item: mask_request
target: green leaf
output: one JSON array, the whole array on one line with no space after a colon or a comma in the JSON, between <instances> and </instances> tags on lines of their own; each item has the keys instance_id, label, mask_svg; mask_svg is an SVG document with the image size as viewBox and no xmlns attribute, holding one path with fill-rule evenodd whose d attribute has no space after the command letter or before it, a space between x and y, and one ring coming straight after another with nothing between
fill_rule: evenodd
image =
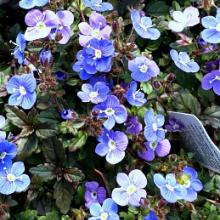
<instances>
[{"instance_id":1,"label":"green leaf","mask_svg":"<svg viewBox=\"0 0 220 220\"><path fill-rule=\"evenodd\" d=\"M87 141L88 135L87 133L83 131L79 131L77 134L77 136L68 142L68 140L65 144L66 146L64 147L68 147L70 152L73 152L85 145L86 141Z\"/></svg>"},{"instance_id":2,"label":"green leaf","mask_svg":"<svg viewBox=\"0 0 220 220\"><path fill-rule=\"evenodd\" d=\"M154 16L160 16L169 14L169 8L164 1L151 1L147 6L147 10L146 10L149 15Z\"/></svg>"},{"instance_id":3,"label":"green leaf","mask_svg":"<svg viewBox=\"0 0 220 220\"><path fill-rule=\"evenodd\" d=\"M55 124L43 123L42 124L38 124L36 127L36 134L39 138L43 139L47 139L47 138L55 136L57 133L57 128Z\"/></svg>"},{"instance_id":4,"label":"green leaf","mask_svg":"<svg viewBox=\"0 0 220 220\"><path fill-rule=\"evenodd\" d=\"M200 118L202 121L204 125L210 125L214 128L220 128L220 106L213 106L206 108L203 114Z\"/></svg>"},{"instance_id":5,"label":"green leaf","mask_svg":"<svg viewBox=\"0 0 220 220\"><path fill-rule=\"evenodd\" d=\"M57 181L54 186L54 193L53 197L56 199L56 204L57 206L63 214L65 214L69 211L72 199L73 199L73 194L74 192L72 187L70 183L63 182L61 181Z\"/></svg>"},{"instance_id":6,"label":"green leaf","mask_svg":"<svg viewBox=\"0 0 220 220\"><path fill-rule=\"evenodd\" d=\"M6 105L5 109L7 113L7 117L10 122L14 125L20 128L22 128L27 125L31 123L30 122L28 118L28 117L25 112L19 109L19 108L14 106Z\"/></svg>"},{"instance_id":7,"label":"green leaf","mask_svg":"<svg viewBox=\"0 0 220 220\"><path fill-rule=\"evenodd\" d=\"M65 162L66 158L66 157L62 142L58 140L56 136L52 137L54 138L50 138L43 141L42 152L43 150L44 157L45 157L47 162L55 163L61 165Z\"/></svg>"},{"instance_id":8,"label":"green leaf","mask_svg":"<svg viewBox=\"0 0 220 220\"><path fill-rule=\"evenodd\" d=\"M184 112L189 112L193 114L198 115L201 113L201 106L196 97L195 97L187 90L181 90L175 97L173 101L173 107L179 111Z\"/></svg>"},{"instance_id":9,"label":"green leaf","mask_svg":"<svg viewBox=\"0 0 220 220\"><path fill-rule=\"evenodd\" d=\"M85 177L85 176L82 171L75 167L71 168L66 168L65 171L66 171L65 178L68 182L77 183L78 183L84 179Z\"/></svg>"},{"instance_id":10,"label":"green leaf","mask_svg":"<svg viewBox=\"0 0 220 220\"><path fill-rule=\"evenodd\" d=\"M148 95L152 93L153 92L153 88L151 84L152 83L147 82L145 83L141 83L141 87L145 94L149 94Z\"/></svg>"},{"instance_id":11,"label":"green leaf","mask_svg":"<svg viewBox=\"0 0 220 220\"><path fill-rule=\"evenodd\" d=\"M55 172L55 166L51 164L41 164L36 167L34 167L30 168L30 172L34 175L41 177L44 180L42 181L48 182L46 181L51 180L55 178L56 177Z\"/></svg>"}]
</instances>

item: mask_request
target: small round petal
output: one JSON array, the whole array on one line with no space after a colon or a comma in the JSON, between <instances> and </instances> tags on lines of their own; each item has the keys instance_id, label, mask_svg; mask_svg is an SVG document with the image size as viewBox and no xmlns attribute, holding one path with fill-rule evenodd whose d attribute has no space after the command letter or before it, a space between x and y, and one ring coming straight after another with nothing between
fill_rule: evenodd
<instances>
[{"instance_id":1,"label":"small round petal","mask_svg":"<svg viewBox=\"0 0 220 220\"><path fill-rule=\"evenodd\" d=\"M90 213L91 215L96 217L100 216L101 210L102 208L100 204L99 203L95 203L91 205L90 208Z\"/></svg>"},{"instance_id":2,"label":"small round petal","mask_svg":"<svg viewBox=\"0 0 220 220\"><path fill-rule=\"evenodd\" d=\"M122 188L117 188L113 189L111 197L112 197L112 198L115 202L117 204L121 206L125 206L128 205L129 197L129 196L126 191L127 190L125 190Z\"/></svg>"},{"instance_id":3,"label":"small round petal","mask_svg":"<svg viewBox=\"0 0 220 220\"><path fill-rule=\"evenodd\" d=\"M160 142L159 143L155 151L158 156L160 157L164 157L168 155L170 151L171 147L170 143L168 139L165 139Z\"/></svg>"},{"instance_id":4,"label":"small round petal","mask_svg":"<svg viewBox=\"0 0 220 220\"><path fill-rule=\"evenodd\" d=\"M16 188L16 190L14 191L18 192L22 192L26 190L30 184L30 179L28 175L24 174L22 175L21 175L17 178L15 182Z\"/></svg>"},{"instance_id":5,"label":"small round petal","mask_svg":"<svg viewBox=\"0 0 220 220\"><path fill-rule=\"evenodd\" d=\"M24 164L23 162L17 162L13 163L13 164L11 168L11 173L15 175L15 176L19 176L24 173L25 169Z\"/></svg>"},{"instance_id":6,"label":"small round petal","mask_svg":"<svg viewBox=\"0 0 220 220\"><path fill-rule=\"evenodd\" d=\"M163 177L164 176L158 173L156 174L154 174L153 178L154 182L158 188L160 188L166 185L166 179Z\"/></svg>"},{"instance_id":7,"label":"small round petal","mask_svg":"<svg viewBox=\"0 0 220 220\"><path fill-rule=\"evenodd\" d=\"M34 93L30 93L24 96L22 101L21 106L23 109L28 109L32 108L36 101L37 97L35 91Z\"/></svg>"},{"instance_id":8,"label":"small round petal","mask_svg":"<svg viewBox=\"0 0 220 220\"><path fill-rule=\"evenodd\" d=\"M125 156L125 152L123 151L121 151L117 149L116 150L110 151L106 156L106 161L111 164L113 164L113 165L118 163L123 160Z\"/></svg>"},{"instance_id":9,"label":"small round petal","mask_svg":"<svg viewBox=\"0 0 220 220\"><path fill-rule=\"evenodd\" d=\"M109 213L109 212L113 212L117 213L118 211L118 207L116 203L110 198L109 198L105 200L102 206L103 211Z\"/></svg>"},{"instance_id":10,"label":"small round petal","mask_svg":"<svg viewBox=\"0 0 220 220\"><path fill-rule=\"evenodd\" d=\"M147 184L147 180L145 175L144 174L141 170L135 169L136 170L132 170L129 174L128 177L129 175L130 182L134 184L137 188L145 188Z\"/></svg>"},{"instance_id":11,"label":"small round petal","mask_svg":"<svg viewBox=\"0 0 220 220\"><path fill-rule=\"evenodd\" d=\"M118 173L116 179L116 180L118 184L119 185L123 187L123 188L127 188L130 183L130 181L128 177L125 173Z\"/></svg>"},{"instance_id":12,"label":"small round petal","mask_svg":"<svg viewBox=\"0 0 220 220\"><path fill-rule=\"evenodd\" d=\"M98 154L100 156L104 156L108 153L109 149L107 145L107 144L100 143L96 146L95 153Z\"/></svg>"}]
</instances>

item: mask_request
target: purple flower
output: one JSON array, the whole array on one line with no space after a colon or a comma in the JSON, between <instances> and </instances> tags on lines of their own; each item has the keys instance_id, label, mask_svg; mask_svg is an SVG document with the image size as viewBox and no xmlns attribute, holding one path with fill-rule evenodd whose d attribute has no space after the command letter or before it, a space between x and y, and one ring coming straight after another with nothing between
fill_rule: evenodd
<instances>
[{"instance_id":1,"label":"purple flower","mask_svg":"<svg viewBox=\"0 0 220 220\"><path fill-rule=\"evenodd\" d=\"M206 64L206 68L207 72L211 72L213 70L219 69L220 67L220 59L216 59L218 60L215 60L207 62L206 62L205 66Z\"/></svg>"},{"instance_id":2,"label":"purple flower","mask_svg":"<svg viewBox=\"0 0 220 220\"><path fill-rule=\"evenodd\" d=\"M40 60L42 65L45 65L51 62L53 58L51 51L52 50L48 50L44 49L40 52Z\"/></svg>"},{"instance_id":3,"label":"purple flower","mask_svg":"<svg viewBox=\"0 0 220 220\"><path fill-rule=\"evenodd\" d=\"M133 9L131 12L131 20L134 28L138 35L142 37L142 38L154 40L158 39L160 37L160 33L158 29L154 28L153 27L152 21L150 17L145 16L144 17L140 11Z\"/></svg>"},{"instance_id":4,"label":"purple flower","mask_svg":"<svg viewBox=\"0 0 220 220\"><path fill-rule=\"evenodd\" d=\"M136 169L131 171L128 175L124 173L119 173L117 174L117 178L116 180L120 188L117 188L113 189L112 194L112 198L116 203L117 204L121 206L128 206L126 205L136 206L136 207L140 206L140 202L141 198L146 198L147 194L145 190L143 189L145 188L147 184L147 180L144 174L141 170Z\"/></svg>"},{"instance_id":5,"label":"purple flower","mask_svg":"<svg viewBox=\"0 0 220 220\"><path fill-rule=\"evenodd\" d=\"M182 122L174 118L170 118L169 120L169 124L166 124L165 127L169 132L181 132L184 128L185 126L181 123Z\"/></svg>"},{"instance_id":6,"label":"purple flower","mask_svg":"<svg viewBox=\"0 0 220 220\"><path fill-rule=\"evenodd\" d=\"M28 187L30 183L30 179L28 175L22 173L25 171L24 163L22 162L16 162L9 166L5 169L1 171L0 172L0 193L5 195L9 195L15 192L20 192L25 191Z\"/></svg>"},{"instance_id":7,"label":"purple flower","mask_svg":"<svg viewBox=\"0 0 220 220\"><path fill-rule=\"evenodd\" d=\"M128 116L127 120L125 126L126 124L126 131L128 134L137 135L141 132L143 128L142 124L138 121L138 117L137 116L133 117L132 116Z\"/></svg>"},{"instance_id":8,"label":"purple flower","mask_svg":"<svg viewBox=\"0 0 220 220\"><path fill-rule=\"evenodd\" d=\"M164 116L160 114L156 115L154 113L152 109L146 112L144 117L145 125L144 131L144 135L147 140L151 142L158 141L158 142L164 139L165 137L165 132L163 128L162 127L164 124L164 120L165 122Z\"/></svg>"},{"instance_id":9,"label":"purple flower","mask_svg":"<svg viewBox=\"0 0 220 220\"><path fill-rule=\"evenodd\" d=\"M177 200L182 199L185 197L187 193L185 187L177 183L176 179L174 174L170 173L166 175L166 178L164 178L162 174L156 173L158 174L154 174L153 178L154 182L159 189L162 196L167 202L171 203L175 203Z\"/></svg>"},{"instance_id":10,"label":"purple flower","mask_svg":"<svg viewBox=\"0 0 220 220\"><path fill-rule=\"evenodd\" d=\"M60 114L62 119L67 120L75 119L76 117L76 112L75 112L72 110L68 109L64 109Z\"/></svg>"},{"instance_id":11,"label":"purple flower","mask_svg":"<svg viewBox=\"0 0 220 220\"><path fill-rule=\"evenodd\" d=\"M154 211L150 211L148 215L144 217L144 219L142 220L159 220Z\"/></svg>"},{"instance_id":12,"label":"purple flower","mask_svg":"<svg viewBox=\"0 0 220 220\"><path fill-rule=\"evenodd\" d=\"M204 28L207 28L201 32L201 36L206 42L211 43L217 44L220 43L220 10L218 7L216 17L212 16L207 16L202 18L201 22Z\"/></svg>"},{"instance_id":13,"label":"purple flower","mask_svg":"<svg viewBox=\"0 0 220 220\"><path fill-rule=\"evenodd\" d=\"M25 40L30 41L31 41L47 37L50 33L53 27L57 27L56 26L58 22L58 19L56 15L53 11L47 10L43 12L37 9L33 9L28 12L25 17L25 22L28 27L27 28L24 35Z\"/></svg>"},{"instance_id":14,"label":"purple flower","mask_svg":"<svg viewBox=\"0 0 220 220\"><path fill-rule=\"evenodd\" d=\"M30 9L36 6L39 7L41 7L45 5L50 1L48 0L20 0L19 5L21 8L26 9Z\"/></svg>"},{"instance_id":15,"label":"purple flower","mask_svg":"<svg viewBox=\"0 0 220 220\"><path fill-rule=\"evenodd\" d=\"M102 207L101 205L97 203L93 204L90 208L90 214L94 217L89 217L88 220L120 220L120 219L117 213L118 211L118 207L111 198L109 198L104 201Z\"/></svg>"},{"instance_id":16,"label":"purple flower","mask_svg":"<svg viewBox=\"0 0 220 220\"><path fill-rule=\"evenodd\" d=\"M138 154L138 156L143 159L147 161L153 161L155 157L155 153L158 157L164 157L168 155L170 151L171 147L169 140L165 139L159 142L145 142L145 147L147 148L141 151L139 149Z\"/></svg>"},{"instance_id":17,"label":"purple flower","mask_svg":"<svg viewBox=\"0 0 220 220\"><path fill-rule=\"evenodd\" d=\"M210 44L205 41L201 38L200 37L197 41L199 47L202 49L203 53L207 53L217 50L218 48L217 44Z\"/></svg>"},{"instance_id":18,"label":"purple flower","mask_svg":"<svg viewBox=\"0 0 220 220\"><path fill-rule=\"evenodd\" d=\"M140 92L140 90L137 90L137 83L134 81L133 80L130 84L130 88L129 89L125 95L126 98L129 103L130 104L134 106L143 106L147 101L144 97L144 93Z\"/></svg>"},{"instance_id":19,"label":"purple flower","mask_svg":"<svg viewBox=\"0 0 220 220\"><path fill-rule=\"evenodd\" d=\"M108 86L106 86L106 84L102 82L98 82L94 84L96 85L91 86L93 85L87 83L82 85L82 91L78 92L77 95L82 101L83 102L91 102L97 104L102 102L106 100L109 92L110 91Z\"/></svg>"},{"instance_id":20,"label":"purple flower","mask_svg":"<svg viewBox=\"0 0 220 220\"><path fill-rule=\"evenodd\" d=\"M100 12L108 11L113 10L113 7L111 3L106 2L102 2L102 0L83 0L83 2L86 7L90 7L93 10Z\"/></svg>"},{"instance_id":21,"label":"purple flower","mask_svg":"<svg viewBox=\"0 0 220 220\"><path fill-rule=\"evenodd\" d=\"M85 193L86 207L89 208L90 208L92 204L97 203L98 203L102 204L103 202L106 198L106 191L104 187L99 186L99 184L97 182L93 181L89 182L86 182L85 187L86 192Z\"/></svg>"},{"instance_id":22,"label":"purple flower","mask_svg":"<svg viewBox=\"0 0 220 220\"><path fill-rule=\"evenodd\" d=\"M118 122L116 123L121 124L125 122L127 118L127 112L126 108L122 105L120 103L117 97L112 95L109 95L106 100L102 103L97 105L93 108L93 111L98 111L98 118L106 118L108 119L104 122L103 126L109 130L113 128L115 126L115 122Z\"/></svg>"},{"instance_id":23,"label":"purple flower","mask_svg":"<svg viewBox=\"0 0 220 220\"><path fill-rule=\"evenodd\" d=\"M62 37L58 42L61 44L66 44L69 40L71 36L72 33L71 28L71 24L72 24L74 20L74 16L73 15L70 11L66 10L62 10L64 11L58 11L56 14L56 22L54 23L57 25L53 27L49 36L51 39L55 40L57 35L61 35Z\"/></svg>"},{"instance_id":24,"label":"purple flower","mask_svg":"<svg viewBox=\"0 0 220 220\"><path fill-rule=\"evenodd\" d=\"M112 57L114 53L114 47L111 41L107 40L100 40L94 38L94 39L90 40L87 44L82 50L77 53L77 57L78 61L73 65L73 70L77 72L80 72L80 78L84 80L86 80L90 78L90 77L98 72L109 72L111 69L111 63Z\"/></svg>"},{"instance_id":25,"label":"purple flower","mask_svg":"<svg viewBox=\"0 0 220 220\"><path fill-rule=\"evenodd\" d=\"M197 192L201 191L203 189L203 185L199 179L198 178L197 179L198 175L195 169L191 167L185 166L183 170L183 172L177 179L178 183L186 188L187 192L187 194L182 198L185 200L191 202L195 200L196 200L197 196Z\"/></svg>"},{"instance_id":26,"label":"purple flower","mask_svg":"<svg viewBox=\"0 0 220 220\"><path fill-rule=\"evenodd\" d=\"M185 52L179 52L179 54L176 50L172 49L170 52L170 55L176 66L183 71L189 73L193 73L198 72L200 68L198 64L192 59L190 59L189 55Z\"/></svg>"},{"instance_id":27,"label":"purple flower","mask_svg":"<svg viewBox=\"0 0 220 220\"><path fill-rule=\"evenodd\" d=\"M104 156L106 157L106 161L111 164L116 164L123 160L123 159L125 156L125 151L128 145L128 139L126 135L123 132L119 131L112 131L114 130L109 131L105 129L102 135L98 137L98 141L100 142L96 147L95 151L98 155L103 157Z\"/></svg>"},{"instance_id":28,"label":"purple flower","mask_svg":"<svg viewBox=\"0 0 220 220\"><path fill-rule=\"evenodd\" d=\"M155 62L154 61L142 56L129 61L128 65L128 69L132 72L131 76L135 81L144 82L148 81L149 80L153 77L156 77L160 72L159 68Z\"/></svg>"},{"instance_id":29,"label":"purple flower","mask_svg":"<svg viewBox=\"0 0 220 220\"><path fill-rule=\"evenodd\" d=\"M108 25L106 24L106 20L104 16L98 13L94 12L93 11L89 18L89 24L85 22L81 22L79 25L80 34L79 37L79 42L81 46L85 46L90 40L94 38L99 39L99 40L104 39L108 40L112 31L112 28Z\"/></svg>"},{"instance_id":30,"label":"purple flower","mask_svg":"<svg viewBox=\"0 0 220 220\"><path fill-rule=\"evenodd\" d=\"M26 47L26 42L23 34L21 33L19 33L16 38L16 43L11 42L16 45L16 46L13 51L14 58L17 59L19 64L23 64L25 59L25 53L24 51Z\"/></svg>"},{"instance_id":31,"label":"purple flower","mask_svg":"<svg viewBox=\"0 0 220 220\"><path fill-rule=\"evenodd\" d=\"M213 89L214 93L218 95L220 95L220 70L212 70L212 71L205 75L202 80L202 87L204 90L208 90Z\"/></svg>"},{"instance_id":32,"label":"purple flower","mask_svg":"<svg viewBox=\"0 0 220 220\"><path fill-rule=\"evenodd\" d=\"M55 73L56 79L62 81L66 79L67 79L67 73L64 72L59 70L60 71L56 71Z\"/></svg>"},{"instance_id":33,"label":"purple flower","mask_svg":"<svg viewBox=\"0 0 220 220\"><path fill-rule=\"evenodd\" d=\"M11 105L20 106L24 109L28 109L32 108L36 101L36 91L35 93L36 87L36 80L33 75L34 74L24 74L22 75L16 75L12 77L11 78L6 85L7 92L12 95L9 97L8 104Z\"/></svg>"},{"instance_id":34,"label":"purple flower","mask_svg":"<svg viewBox=\"0 0 220 220\"><path fill-rule=\"evenodd\" d=\"M12 163L12 159L16 156L17 150L16 145L7 141L4 141L0 142L0 169L1 169L6 166L11 164Z\"/></svg>"}]
</instances>

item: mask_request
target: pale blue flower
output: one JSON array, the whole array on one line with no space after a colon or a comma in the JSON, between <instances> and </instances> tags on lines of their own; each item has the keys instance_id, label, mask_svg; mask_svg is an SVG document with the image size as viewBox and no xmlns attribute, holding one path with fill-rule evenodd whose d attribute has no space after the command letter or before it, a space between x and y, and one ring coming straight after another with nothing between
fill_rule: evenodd
<instances>
[{"instance_id":1,"label":"pale blue flower","mask_svg":"<svg viewBox=\"0 0 220 220\"><path fill-rule=\"evenodd\" d=\"M83 0L83 2L86 7L90 7L93 10L100 12L108 11L113 10L113 8L112 4L107 2L103 2L102 0Z\"/></svg>"},{"instance_id":2,"label":"pale blue flower","mask_svg":"<svg viewBox=\"0 0 220 220\"><path fill-rule=\"evenodd\" d=\"M5 195L9 195L15 192L20 192L25 191L28 187L30 183L30 179L28 175L22 173L25 171L24 163L22 162L16 162L1 171L0 172L0 193Z\"/></svg>"},{"instance_id":3,"label":"pale blue flower","mask_svg":"<svg viewBox=\"0 0 220 220\"><path fill-rule=\"evenodd\" d=\"M162 127L164 124L165 120L164 116L160 114L156 115L154 113L152 109L146 112L144 117L145 125L144 131L144 135L147 140L151 142L158 141L158 142L164 139L165 137L165 132L163 128Z\"/></svg>"},{"instance_id":4,"label":"pale blue flower","mask_svg":"<svg viewBox=\"0 0 220 220\"><path fill-rule=\"evenodd\" d=\"M106 161L111 164L116 164L123 160L123 159L125 156L125 151L128 145L128 139L126 135L123 132L119 131L112 131L114 130L109 131L105 129L102 135L98 137L98 141L100 142L96 147L95 151L98 155L103 157L104 156L106 157Z\"/></svg>"},{"instance_id":5,"label":"pale blue flower","mask_svg":"<svg viewBox=\"0 0 220 220\"><path fill-rule=\"evenodd\" d=\"M177 183L176 178L174 174L170 173L166 175L166 178L164 178L162 174L157 173L153 175L154 182L159 189L162 196L167 202L171 203L175 203L177 200L185 198L187 192L184 186L181 185Z\"/></svg>"},{"instance_id":6,"label":"pale blue flower","mask_svg":"<svg viewBox=\"0 0 220 220\"><path fill-rule=\"evenodd\" d=\"M136 169L131 171L128 175L124 173L118 173L117 176L116 180L120 187L121 188L117 188L113 189L112 194L112 198L117 204L121 206L125 206L129 205L137 207L140 206L140 202L142 198L146 198L147 194L145 190L143 189L145 188L147 184L147 180L144 174L141 170Z\"/></svg>"},{"instance_id":7,"label":"pale blue flower","mask_svg":"<svg viewBox=\"0 0 220 220\"><path fill-rule=\"evenodd\" d=\"M207 16L202 18L201 22L202 24L206 29L201 32L201 36L206 42L211 43L217 44L220 43L220 8L218 8L217 11L216 17L212 16Z\"/></svg>"},{"instance_id":8,"label":"pale blue flower","mask_svg":"<svg viewBox=\"0 0 220 220\"><path fill-rule=\"evenodd\" d=\"M189 73L194 73L198 72L200 68L198 64L192 59L190 59L189 54L188 56L187 52L179 52L179 54L176 50L172 49L170 52L170 55L176 66L183 71Z\"/></svg>"},{"instance_id":9,"label":"pale blue flower","mask_svg":"<svg viewBox=\"0 0 220 220\"><path fill-rule=\"evenodd\" d=\"M138 35L142 37L142 38L154 40L158 39L160 37L160 33L158 29L154 28L152 22L151 18L146 16L142 16L141 12L137 10L133 9L131 13L131 20L134 28Z\"/></svg>"},{"instance_id":10,"label":"pale blue flower","mask_svg":"<svg viewBox=\"0 0 220 220\"><path fill-rule=\"evenodd\" d=\"M30 9L34 7L41 7L45 5L50 1L48 0L22 0L19 2L19 6L24 9Z\"/></svg>"},{"instance_id":11,"label":"pale blue flower","mask_svg":"<svg viewBox=\"0 0 220 220\"><path fill-rule=\"evenodd\" d=\"M185 187L187 191L187 194L182 198L187 201L192 202L197 199L197 192L201 191L203 189L203 185L199 179L198 180L198 175L195 169L191 167L185 166L182 173L177 179L178 183Z\"/></svg>"},{"instance_id":12,"label":"pale blue flower","mask_svg":"<svg viewBox=\"0 0 220 220\"><path fill-rule=\"evenodd\" d=\"M1 115L0 116L0 142L5 140L6 138L6 133L7 132L3 131L2 130L4 127L6 123L5 117Z\"/></svg>"}]
</instances>

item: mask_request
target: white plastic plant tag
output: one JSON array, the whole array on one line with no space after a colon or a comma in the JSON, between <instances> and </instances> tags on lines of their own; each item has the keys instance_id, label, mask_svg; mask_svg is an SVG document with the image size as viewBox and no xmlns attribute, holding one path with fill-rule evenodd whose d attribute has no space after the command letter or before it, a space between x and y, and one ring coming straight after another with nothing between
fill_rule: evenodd
<instances>
[{"instance_id":1,"label":"white plastic plant tag","mask_svg":"<svg viewBox=\"0 0 220 220\"><path fill-rule=\"evenodd\" d=\"M179 134L181 134L183 138L185 143L183 147L190 152L193 152L196 160L204 166L216 172L220 173L220 150L213 142L210 138L203 125L201 122L195 115L191 114L176 112L169 112L169 116L170 118L174 118L180 121L184 126L183 131Z\"/></svg>"}]
</instances>

